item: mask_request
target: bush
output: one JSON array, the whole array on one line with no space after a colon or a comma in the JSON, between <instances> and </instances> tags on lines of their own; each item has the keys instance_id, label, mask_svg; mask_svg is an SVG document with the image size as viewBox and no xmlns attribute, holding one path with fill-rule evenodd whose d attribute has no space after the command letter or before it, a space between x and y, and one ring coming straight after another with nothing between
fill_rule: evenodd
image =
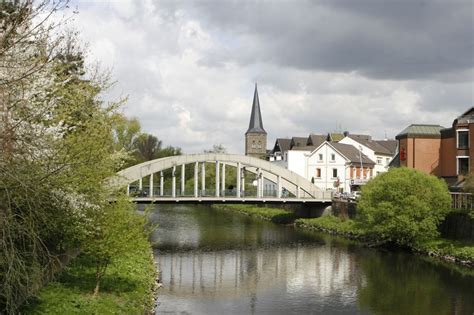
<instances>
[{"instance_id":1,"label":"bush","mask_svg":"<svg viewBox=\"0 0 474 315\"><path fill-rule=\"evenodd\" d=\"M411 247L415 245L438 236L437 226L444 218L450 207L450 198L447 186L444 181L416 170L405 168L396 168L380 175L373 179L363 188L360 200L358 204L358 220L383 241L394 242L399 245Z\"/></svg>"}]
</instances>

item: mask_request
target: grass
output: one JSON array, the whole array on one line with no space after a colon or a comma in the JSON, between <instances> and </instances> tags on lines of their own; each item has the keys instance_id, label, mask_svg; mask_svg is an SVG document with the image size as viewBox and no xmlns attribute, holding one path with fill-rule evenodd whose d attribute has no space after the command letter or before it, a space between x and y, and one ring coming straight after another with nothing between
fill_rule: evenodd
<instances>
[{"instance_id":1,"label":"grass","mask_svg":"<svg viewBox=\"0 0 474 315\"><path fill-rule=\"evenodd\" d=\"M447 239L439 238L437 239L431 240L417 246L418 247L413 250L427 254L431 256L440 257L444 257L451 260L474 266L474 242L464 241L449 240Z\"/></svg>"},{"instance_id":2,"label":"grass","mask_svg":"<svg viewBox=\"0 0 474 315\"><path fill-rule=\"evenodd\" d=\"M92 294L95 284L95 270L87 256L80 256L76 259L53 281L40 290L36 298L27 305L23 312L29 314L144 314L150 312L153 308L153 302L156 272L150 245L144 236L143 239L136 239L134 250L114 260L109 267L106 274L101 283L101 292L94 298Z\"/></svg>"},{"instance_id":3,"label":"grass","mask_svg":"<svg viewBox=\"0 0 474 315\"><path fill-rule=\"evenodd\" d=\"M332 234L341 235L353 239L364 239L368 237L367 231L362 228L356 221L350 219L344 220L338 217L332 216L321 216L323 217L306 219L302 218L295 221L295 226L326 232Z\"/></svg>"},{"instance_id":4,"label":"grass","mask_svg":"<svg viewBox=\"0 0 474 315\"><path fill-rule=\"evenodd\" d=\"M250 216L259 218L276 223L281 224L287 224L295 222L296 217L293 213L279 208L261 207L250 205L222 204L219 204L211 206L216 209L231 210L239 212Z\"/></svg>"}]
</instances>

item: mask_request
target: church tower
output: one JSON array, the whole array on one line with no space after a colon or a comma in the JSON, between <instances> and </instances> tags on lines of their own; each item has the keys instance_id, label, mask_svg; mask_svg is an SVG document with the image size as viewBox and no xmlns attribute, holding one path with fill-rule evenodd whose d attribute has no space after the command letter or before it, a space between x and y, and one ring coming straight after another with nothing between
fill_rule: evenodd
<instances>
[{"instance_id":1,"label":"church tower","mask_svg":"<svg viewBox=\"0 0 474 315\"><path fill-rule=\"evenodd\" d=\"M250 156L264 159L266 156L267 138L267 134L263 127L262 117L261 114L258 93L257 88L257 84L255 84L255 88L252 107L251 115L249 124L249 128L245 134L245 154Z\"/></svg>"}]
</instances>

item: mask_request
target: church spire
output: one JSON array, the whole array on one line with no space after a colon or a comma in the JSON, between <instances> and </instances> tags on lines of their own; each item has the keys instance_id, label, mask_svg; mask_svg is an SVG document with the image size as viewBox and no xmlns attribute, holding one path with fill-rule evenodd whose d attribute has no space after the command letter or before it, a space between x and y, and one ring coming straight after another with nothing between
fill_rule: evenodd
<instances>
[{"instance_id":1,"label":"church spire","mask_svg":"<svg viewBox=\"0 0 474 315\"><path fill-rule=\"evenodd\" d=\"M259 133L266 134L266 132L263 127L262 117L261 114L259 100L257 87L257 83L255 83L255 88L253 102L250 121L249 123L249 127L246 133Z\"/></svg>"}]
</instances>

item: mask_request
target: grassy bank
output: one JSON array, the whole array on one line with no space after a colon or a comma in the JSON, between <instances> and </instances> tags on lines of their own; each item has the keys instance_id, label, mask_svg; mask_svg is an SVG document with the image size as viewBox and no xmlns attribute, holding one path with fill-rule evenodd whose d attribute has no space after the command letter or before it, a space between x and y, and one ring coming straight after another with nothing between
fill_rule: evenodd
<instances>
[{"instance_id":1,"label":"grassy bank","mask_svg":"<svg viewBox=\"0 0 474 315\"><path fill-rule=\"evenodd\" d=\"M413 251L445 260L460 263L466 265L474 266L474 244L470 242L457 241L441 238L427 241L412 248ZM299 227L316 230L353 239L368 241L375 238L370 235L367 230L354 220L343 220L337 217L331 216L324 216L324 217L305 219L297 219L294 224Z\"/></svg>"},{"instance_id":2,"label":"grassy bank","mask_svg":"<svg viewBox=\"0 0 474 315\"><path fill-rule=\"evenodd\" d=\"M156 271L152 255L151 247L146 237L134 240L134 250L114 260L109 267L101 285L101 292L95 297L91 296L95 285L95 269L89 258L83 255L74 260L56 279L40 290L38 295L26 308L23 312L30 314L146 314L153 309L154 303Z\"/></svg>"},{"instance_id":3,"label":"grassy bank","mask_svg":"<svg viewBox=\"0 0 474 315\"><path fill-rule=\"evenodd\" d=\"M291 212L287 211L278 208L262 207L251 205L229 204L217 204L212 206L212 207L216 209L237 211L237 212L269 221L280 224L287 224L295 222L296 216Z\"/></svg>"}]
</instances>

